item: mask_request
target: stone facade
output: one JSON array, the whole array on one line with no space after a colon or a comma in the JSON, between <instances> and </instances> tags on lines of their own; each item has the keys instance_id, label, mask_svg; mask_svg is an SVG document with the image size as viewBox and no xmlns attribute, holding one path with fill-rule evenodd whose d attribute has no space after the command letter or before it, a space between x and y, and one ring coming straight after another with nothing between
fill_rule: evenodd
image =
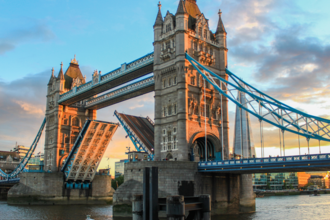
<instances>
[{"instance_id":1,"label":"stone facade","mask_svg":"<svg viewBox=\"0 0 330 220\"><path fill-rule=\"evenodd\" d=\"M65 74L63 74L62 64L61 69L57 77L54 76L54 69L48 85L46 111L46 115L45 144L45 156L44 161L45 165L44 167L45 171L59 172L63 162L73 147L74 142L87 119L96 120L96 110L87 110L79 106L79 103L72 106L67 106L59 105L58 102L60 95L64 93L69 89L79 86L81 83L85 83L80 72L78 63L75 59L71 61L70 65ZM73 71L77 74L72 74Z\"/></svg>"},{"instance_id":2,"label":"stone facade","mask_svg":"<svg viewBox=\"0 0 330 220\"><path fill-rule=\"evenodd\" d=\"M228 158L229 136L228 109L227 100L224 96L221 103L219 93L215 91L213 87L204 82L201 76L190 64L185 58L185 51L212 71L225 79L225 69L227 66L226 32L218 30L215 34L210 31L208 21L200 11L195 0L187 0L185 1L180 1L177 13L174 15L168 11L163 21L159 4L159 10L154 28L154 65L155 87L155 160L171 159L181 161L189 161L192 153L193 144L199 138L205 137L205 120L207 125L206 132L209 137L208 140L213 147L207 154L211 157L216 157L217 153L222 153L222 146L223 146L224 158ZM221 122L223 123L223 137L222 139ZM219 17L219 24L222 24L221 17ZM223 120L221 120L221 111L223 115ZM206 152L198 152L202 155Z\"/></svg>"}]
</instances>

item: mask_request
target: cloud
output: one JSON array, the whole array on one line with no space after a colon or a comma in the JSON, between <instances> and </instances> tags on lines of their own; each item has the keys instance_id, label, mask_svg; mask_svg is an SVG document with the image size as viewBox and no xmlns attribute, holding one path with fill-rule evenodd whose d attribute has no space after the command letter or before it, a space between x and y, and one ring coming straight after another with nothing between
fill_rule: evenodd
<instances>
[{"instance_id":1,"label":"cloud","mask_svg":"<svg viewBox=\"0 0 330 220\"><path fill-rule=\"evenodd\" d=\"M30 26L12 31L3 36L0 36L0 55L3 55L8 52L13 50L18 46L22 44L30 43L34 43L47 42L55 38L56 37L54 33L50 28L48 25L39 23L40 24L31 24Z\"/></svg>"},{"instance_id":2,"label":"cloud","mask_svg":"<svg viewBox=\"0 0 330 220\"><path fill-rule=\"evenodd\" d=\"M50 71L45 71L40 73L28 75L20 79L7 83L0 81L0 119L1 123L0 130L1 137L0 138L0 145L2 146L2 150L10 150L14 145L16 141L21 145L30 146L39 129L45 114L45 109L47 85L50 75ZM43 149L43 145L44 139L42 138L39 145L40 150Z\"/></svg>"}]
</instances>

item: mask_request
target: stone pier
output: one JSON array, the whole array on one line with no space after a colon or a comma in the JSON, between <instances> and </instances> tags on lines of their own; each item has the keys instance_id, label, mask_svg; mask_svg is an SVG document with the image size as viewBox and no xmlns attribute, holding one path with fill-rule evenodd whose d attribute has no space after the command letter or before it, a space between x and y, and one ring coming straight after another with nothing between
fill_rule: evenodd
<instances>
[{"instance_id":1,"label":"stone pier","mask_svg":"<svg viewBox=\"0 0 330 220\"><path fill-rule=\"evenodd\" d=\"M114 213L115 217L132 217L132 207L133 195L143 193L142 183L143 179L143 171L144 167L158 167L159 173L159 197L164 197L176 195L191 196L198 196L208 194L211 196L212 210L211 215L232 214L249 213L255 211L255 196L253 192L251 175L227 174L228 175L213 173L199 173L197 169L197 162L171 161L154 161L146 162L131 162L125 164L125 182L117 190L113 195Z\"/></svg>"},{"instance_id":2,"label":"stone pier","mask_svg":"<svg viewBox=\"0 0 330 220\"><path fill-rule=\"evenodd\" d=\"M111 186L111 176L102 176L96 175L90 189L64 189L63 173L22 173L20 176L20 183L14 186L9 190L7 200L9 205L62 205L71 204L69 205L78 204L111 204L114 190Z\"/></svg>"}]
</instances>

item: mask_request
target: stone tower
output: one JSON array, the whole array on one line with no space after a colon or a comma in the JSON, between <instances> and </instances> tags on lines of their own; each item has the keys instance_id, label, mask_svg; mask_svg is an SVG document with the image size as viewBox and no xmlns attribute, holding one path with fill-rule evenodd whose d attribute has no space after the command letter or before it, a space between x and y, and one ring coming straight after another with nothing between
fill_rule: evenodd
<instances>
[{"instance_id":1,"label":"stone tower","mask_svg":"<svg viewBox=\"0 0 330 220\"><path fill-rule=\"evenodd\" d=\"M211 86L205 83L205 90L202 76L195 70L185 58L185 51L213 72L226 79L227 55L226 32L219 11L219 19L216 34L209 30L209 21L200 10L195 0L180 0L177 10L175 15L167 11L165 18L163 19L160 5L154 28L154 65L155 87L155 160L168 160L189 161L197 157L204 161L207 153L207 159L221 159L224 151L224 158L228 159L229 135L228 110L228 100L222 96L222 105L219 93ZM205 154L205 135L207 139L207 149ZM221 122L223 126L223 132L221 128ZM205 130L205 120L207 125Z\"/></svg>"},{"instance_id":2,"label":"stone tower","mask_svg":"<svg viewBox=\"0 0 330 220\"><path fill-rule=\"evenodd\" d=\"M46 113L45 147L45 155L44 164L45 162L44 170L49 171L56 172L60 170L62 164L68 155L79 133L87 118L94 120L96 117L96 110L86 110L81 107L81 103L77 103L71 106L67 106L59 105L58 102L60 95L72 89L73 88L85 83L85 79L82 75L76 57L71 62L65 74L63 74L63 64L61 64L61 68L57 77L54 76L54 69L52 70L52 74L48 86L47 94Z\"/></svg>"}]
</instances>

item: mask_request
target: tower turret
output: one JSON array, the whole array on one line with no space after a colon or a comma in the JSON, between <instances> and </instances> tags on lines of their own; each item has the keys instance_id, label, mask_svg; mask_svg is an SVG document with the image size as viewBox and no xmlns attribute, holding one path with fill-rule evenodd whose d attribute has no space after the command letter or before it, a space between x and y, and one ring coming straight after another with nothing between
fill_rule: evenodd
<instances>
[{"instance_id":1,"label":"tower turret","mask_svg":"<svg viewBox=\"0 0 330 220\"><path fill-rule=\"evenodd\" d=\"M219 18L216 33L216 38L219 44L220 50L220 55L222 62L220 62L220 68L221 70L225 70L226 67L227 69L227 50L228 52L227 45L227 33L224 26L221 16L222 14L221 10L219 10Z\"/></svg>"}]
</instances>

